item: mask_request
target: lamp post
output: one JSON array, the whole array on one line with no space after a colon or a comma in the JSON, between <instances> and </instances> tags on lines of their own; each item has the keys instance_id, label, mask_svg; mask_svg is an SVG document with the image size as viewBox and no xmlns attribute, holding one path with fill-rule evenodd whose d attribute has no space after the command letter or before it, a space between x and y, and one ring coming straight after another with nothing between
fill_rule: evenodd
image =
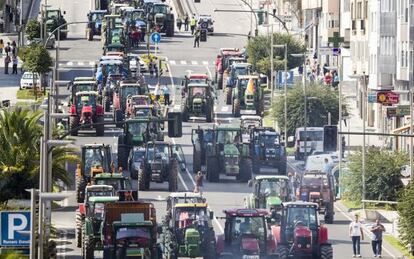
<instances>
[{"instance_id":1,"label":"lamp post","mask_svg":"<svg viewBox=\"0 0 414 259\"><path fill-rule=\"evenodd\" d=\"M287 117L287 73L288 53L288 49L287 44L284 44L280 45L273 45L273 47L278 48L283 48L284 50L284 133L285 143L287 143L287 120L288 122Z\"/></svg>"},{"instance_id":2,"label":"lamp post","mask_svg":"<svg viewBox=\"0 0 414 259\"><path fill-rule=\"evenodd\" d=\"M304 59L303 66L304 66L303 73L303 78L302 76L303 83L304 103L304 133L305 137L304 142L304 159L306 162L307 156L307 95L306 90L307 86L307 82L306 58L307 54L305 53L300 53L296 54L291 54L292 57L301 58L303 58Z\"/></svg>"},{"instance_id":3,"label":"lamp post","mask_svg":"<svg viewBox=\"0 0 414 259\"><path fill-rule=\"evenodd\" d=\"M363 86L362 93L362 101L361 105L362 113L362 118L363 122L362 127L363 135L362 154L362 173L361 171L362 179L362 201L366 200L365 199L366 194L365 181L365 168L366 148L366 138L365 134L366 130L365 128L366 120L366 85L367 85L365 72L364 71L362 75L354 73L355 74L348 76L351 78L359 80L362 80L362 88ZM365 204L366 203L362 202L363 209L365 209Z\"/></svg>"}]
</instances>

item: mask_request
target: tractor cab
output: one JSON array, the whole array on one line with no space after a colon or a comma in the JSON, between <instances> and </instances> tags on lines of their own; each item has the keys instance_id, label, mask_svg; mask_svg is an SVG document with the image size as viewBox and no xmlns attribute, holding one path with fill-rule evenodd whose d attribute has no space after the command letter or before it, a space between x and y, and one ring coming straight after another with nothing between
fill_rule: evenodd
<instances>
[{"instance_id":1,"label":"tractor cab","mask_svg":"<svg viewBox=\"0 0 414 259\"><path fill-rule=\"evenodd\" d=\"M153 127L151 124L146 121L139 120L135 119L128 119L126 122L125 127L125 131L129 142L133 144L134 146L141 145L145 143L150 140L150 137L148 136L149 132L149 128Z\"/></svg>"},{"instance_id":2,"label":"tractor cab","mask_svg":"<svg viewBox=\"0 0 414 259\"><path fill-rule=\"evenodd\" d=\"M156 141L158 142L150 142L147 144L146 157L146 161L148 161L151 165L151 167L157 168L161 168L165 165L169 163L169 160L172 155L170 151L170 146L168 142Z\"/></svg>"},{"instance_id":3,"label":"tractor cab","mask_svg":"<svg viewBox=\"0 0 414 259\"><path fill-rule=\"evenodd\" d=\"M92 180L93 185L94 184L101 185L108 185L112 186L119 197L120 202L121 201L132 201L137 200L138 196L138 191L136 190L132 190L132 186L129 178L126 177L121 174L123 173L102 173L95 175L95 176Z\"/></svg>"},{"instance_id":4,"label":"tractor cab","mask_svg":"<svg viewBox=\"0 0 414 259\"><path fill-rule=\"evenodd\" d=\"M186 89L189 84L210 84L210 80L207 74L191 74L187 76L186 75L184 80L182 80L181 84L184 88L185 92L186 91L188 90Z\"/></svg>"},{"instance_id":5,"label":"tractor cab","mask_svg":"<svg viewBox=\"0 0 414 259\"><path fill-rule=\"evenodd\" d=\"M107 172L111 172L111 151L110 146L100 145L86 145L82 147L82 159L83 163L82 164L83 168L81 169L83 173L90 177L94 178L94 174Z\"/></svg>"},{"instance_id":6,"label":"tractor cab","mask_svg":"<svg viewBox=\"0 0 414 259\"><path fill-rule=\"evenodd\" d=\"M257 128L262 127L263 123L262 117L261 116L253 115L244 115L242 116L241 117L240 124L244 132L242 133L246 134L250 135L250 134L254 128Z\"/></svg>"},{"instance_id":7,"label":"tractor cab","mask_svg":"<svg viewBox=\"0 0 414 259\"><path fill-rule=\"evenodd\" d=\"M78 118L78 124L90 124L96 121L97 116L103 116L104 112L103 108L98 102L98 93L93 91L85 91L81 92L77 92L75 96L74 102L71 106L70 111L70 116Z\"/></svg>"},{"instance_id":8,"label":"tractor cab","mask_svg":"<svg viewBox=\"0 0 414 259\"><path fill-rule=\"evenodd\" d=\"M120 109L121 111L125 111L128 97L142 94L143 89L141 89L140 85L134 81L133 82L125 81L121 81L118 88L115 89L114 100L114 106L116 109Z\"/></svg>"},{"instance_id":9,"label":"tractor cab","mask_svg":"<svg viewBox=\"0 0 414 259\"><path fill-rule=\"evenodd\" d=\"M136 105L143 106L150 105L151 103L151 101L150 96L143 94L139 95L134 95L128 96L126 102L126 106L127 112L126 112L128 116L134 115L134 106L138 106Z\"/></svg>"},{"instance_id":10,"label":"tractor cab","mask_svg":"<svg viewBox=\"0 0 414 259\"><path fill-rule=\"evenodd\" d=\"M255 208L266 209L271 212L270 218L271 217L274 223L280 223L281 217L282 202L286 202L291 200L293 196L293 191L289 183L289 178L286 176L263 176L257 176L248 182L248 186L254 188L253 193L245 198L245 206L248 208Z\"/></svg>"},{"instance_id":11,"label":"tractor cab","mask_svg":"<svg viewBox=\"0 0 414 259\"><path fill-rule=\"evenodd\" d=\"M206 199L199 193L189 192L177 192L175 193L171 193L167 198L167 212L169 212L175 208L175 205L180 203L183 204L206 203Z\"/></svg>"},{"instance_id":12,"label":"tractor cab","mask_svg":"<svg viewBox=\"0 0 414 259\"><path fill-rule=\"evenodd\" d=\"M182 104L182 109L183 117L184 121L189 121L190 116L194 116L198 117L205 116L207 122L212 122L214 115L214 95L213 88L207 83L196 83L190 81L186 88L187 93ZM206 80L205 78L200 80Z\"/></svg>"},{"instance_id":13,"label":"tractor cab","mask_svg":"<svg viewBox=\"0 0 414 259\"><path fill-rule=\"evenodd\" d=\"M268 227L266 218L268 217L268 211L260 209L230 209L224 211L225 215L225 223L224 236L222 235L218 237L217 246L217 252L219 255L224 253L236 258L264 258L268 255L272 254L274 247L272 244L272 239Z\"/></svg>"},{"instance_id":14,"label":"tractor cab","mask_svg":"<svg viewBox=\"0 0 414 259\"><path fill-rule=\"evenodd\" d=\"M88 20L87 29L87 39L91 41L92 40L94 35L101 35L101 31L104 17L107 13L107 10L91 10L87 15Z\"/></svg>"},{"instance_id":15,"label":"tractor cab","mask_svg":"<svg viewBox=\"0 0 414 259\"><path fill-rule=\"evenodd\" d=\"M186 229L191 228L196 228L194 229L209 227L209 220L208 207L206 203L179 203L174 205L174 211L173 220L172 222L175 229L182 232L178 236L184 237L186 233Z\"/></svg>"},{"instance_id":16,"label":"tractor cab","mask_svg":"<svg viewBox=\"0 0 414 259\"><path fill-rule=\"evenodd\" d=\"M232 93L232 109L233 115L237 117L242 114L255 114L260 116L263 110L263 91L260 85L260 81L259 76L255 75L241 75L238 76L234 87Z\"/></svg>"}]
</instances>

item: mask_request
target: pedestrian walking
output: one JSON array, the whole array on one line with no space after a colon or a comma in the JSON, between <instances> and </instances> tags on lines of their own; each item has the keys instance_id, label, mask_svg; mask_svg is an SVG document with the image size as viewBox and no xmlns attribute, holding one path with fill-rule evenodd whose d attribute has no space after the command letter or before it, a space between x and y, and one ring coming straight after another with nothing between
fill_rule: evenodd
<instances>
[{"instance_id":1,"label":"pedestrian walking","mask_svg":"<svg viewBox=\"0 0 414 259\"><path fill-rule=\"evenodd\" d=\"M189 19L188 14L186 14L184 18L184 27L185 31L188 31Z\"/></svg>"},{"instance_id":2,"label":"pedestrian walking","mask_svg":"<svg viewBox=\"0 0 414 259\"><path fill-rule=\"evenodd\" d=\"M164 105L166 106L170 104L170 90L168 86L166 85L165 84L162 90L163 90L164 101Z\"/></svg>"},{"instance_id":3,"label":"pedestrian walking","mask_svg":"<svg viewBox=\"0 0 414 259\"><path fill-rule=\"evenodd\" d=\"M333 164L329 162L329 160L330 159L326 158L324 160L324 167L323 172L329 175L330 174L331 174L333 168Z\"/></svg>"},{"instance_id":4,"label":"pedestrian walking","mask_svg":"<svg viewBox=\"0 0 414 259\"><path fill-rule=\"evenodd\" d=\"M13 55L16 55L17 45L15 41L13 39L11 46L11 51Z\"/></svg>"},{"instance_id":5,"label":"pedestrian walking","mask_svg":"<svg viewBox=\"0 0 414 259\"><path fill-rule=\"evenodd\" d=\"M0 57L4 56L3 55L3 51L5 46L4 45L3 39L0 39Z\"/></svg>"},{"instance_id":6,"label":"pedestrian walking","mask_svg":"<svg viewBox=\"0 0 414 259\"><path fill-rule=\"evenodd\" d=\"M18 59L16 55L13 55L12 62L12 74L17 74Z\"/></svg>"},{"instance_id":7,"label":"pedestrian walking","mask_svg":"<svg viewBox=\"0 0 414 259\"><path fill-rule=\"evenodd\" d=\"M197 22L197 21L195 17L195 13L191 19L190 24L191 33L193 36L196 28Z\"/></svg>"},{"instance_id":8,"label":"pedestrian walking","mask_svg":"<svg viewBox=\"0 0 414 259\"><path fill-rule=\"evenodd\" d=\"M151 78L153 78L154 72L154 63L152 59L150 59L149 66L150 79Z\"/></svg>"},{"instance_id":9,"label":"pedestrian walking","mask_svg":"<svg viewBox=\"0 0 414 259\"><path fill-rule=\"evenodd\" d=\"M362 228L362 224L359 221L359 216L357 213L355 216L355 220L350 223L349 226L349 234L352 240L353 248L353 255L354 259L356 257L360 258L362 257L360 253L360 244L361 240L364 240L364 236Z\"/></svg>"},{"instance_id":10,"label":"pedestrian walking","mask_svg":"<svg viewBox=\"0 0 414 259\"><path fill-rule=\"evenodd\" d=\"M8 42L5 48L5 51L7 57L11 51L11 49L10 42Z\"/></svg>"},{"instance_id":11,"label":"pedestrian walking","mask_svg":"<svg viewBox=\"0 0 414 259\"><path fill-rule=\"evenodd\" d=\"M202 172L200 171L199 170L195 179L196 185L195 183L194 193L200 193L201 196L203 193L203 180L204 176Z\"/></svg>"},{"instance_id":12,"label":"pedestrian walking","mask_svg":"<svg viewBox=\"0 0 414 259\"><path fill-rule=\"evenodd\" d=\"M160 85L161 84L157 83L155 88L154 91L155 99L157 102L160 98L161 92Z\"/></svg>"},{"instance_id":13,"label":"pedestrian walking","mask_svg":"<svg viewBox=\"0 0 414 259\"><path fill-rule=\"evenodd\" d=\"M182 18L180 17L178 17L176 21L178 30L181 31L182 23Z\"/></svg>"},{"instance_id":14,"label":"pedestrian walking","mask_svg":"<svg viewBox=\"0 0 414 259\"><path fill-rule=\"evenodd\" d=\"M11 61L10 57L11 56L7 55L4 60L5 66L5 74L9 74L8 72L9 64Z\"/></svg>"},{"instance_id":15,"label":"pedestrian walking","mask_svg":"<svg viewBox=\"0 0 414 259\"><path fill-rule=\"evenodd\" d=\"M196 46L199 47L200 41L200 30L198 27L194 33L194 49Z\"/></svg>"},{"instance_id":16,"label":"pedestrian walking","mask_svg":"<svg viewBox=\"0 0 414 259\"><path fill-rule=\"evenodd\" d=\"M158 67L157 62L153 62L155 63L153 65L155 78L158 78L159 76L159 71Z\"/></svg>"},{"instance_id":17,"label":"pedestrian walking","mask_svg":"<svg viewBox=\"0 0 414 259\"><path fill-rule=\"evenodd\" d=\"M382 240L383 232L385 232L385 227L381 224L379 219L377 219L375 225L372 226L371 231L373 233L372 246L374 257L377 257L377 255L380 259L382 256Z\"/></svg>"}]
</instances>

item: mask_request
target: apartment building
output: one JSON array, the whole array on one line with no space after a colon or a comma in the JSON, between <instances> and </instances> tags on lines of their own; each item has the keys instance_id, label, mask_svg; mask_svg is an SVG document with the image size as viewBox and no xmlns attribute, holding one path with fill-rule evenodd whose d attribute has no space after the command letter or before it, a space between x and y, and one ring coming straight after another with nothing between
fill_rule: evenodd
<instances>
[{"instance_id":1,"label":"apartment building","mask_svg":"<svg viewBox=\"0 0 414 259\"><path fill-rule=\"evenodd\" d=\"M302 0L302 12L304 25L308 25L312 24L309 30L305 31L305 38L306 44L309 50L313 53L317 53L320 45L320 21L322 10L322 4L323 0Z\"/></svg>"}]
</instances>

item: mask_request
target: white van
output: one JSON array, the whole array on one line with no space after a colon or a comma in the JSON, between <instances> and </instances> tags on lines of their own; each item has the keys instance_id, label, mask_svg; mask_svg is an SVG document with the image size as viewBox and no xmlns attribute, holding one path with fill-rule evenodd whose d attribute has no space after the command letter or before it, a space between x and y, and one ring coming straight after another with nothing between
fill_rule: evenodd
<instances>
[{"instance_id":1,"label":"white van","mask_svg":"<svg viewBox=\"0 0 414 259\"><path fill-rule=\"evenodd\" d=\"M306 129L307 141L306 145L307 155L311 155L313 151L314 152L323 152L324 148L323 146L324 136L324 127L307 127ZM304 158L305 150L305 134L304 127L296 128L295 137L295 160L301 160Z\"/></svg>"},{"instance_id":2,"label":"white van","mask_svg":"<svg viewBox=\"0 0 414 259\"><path fill-rule=\"evenodd\" d=\"M320 171L324 171L325 165L325 158L327 158L329 163L332 165L332 169L338 162L339 164L339 159L336 153L329 153L329 154L325 154L313 155L308 156L306 161L305 168L305 172Z\"/></svg>"}]
</instances>

